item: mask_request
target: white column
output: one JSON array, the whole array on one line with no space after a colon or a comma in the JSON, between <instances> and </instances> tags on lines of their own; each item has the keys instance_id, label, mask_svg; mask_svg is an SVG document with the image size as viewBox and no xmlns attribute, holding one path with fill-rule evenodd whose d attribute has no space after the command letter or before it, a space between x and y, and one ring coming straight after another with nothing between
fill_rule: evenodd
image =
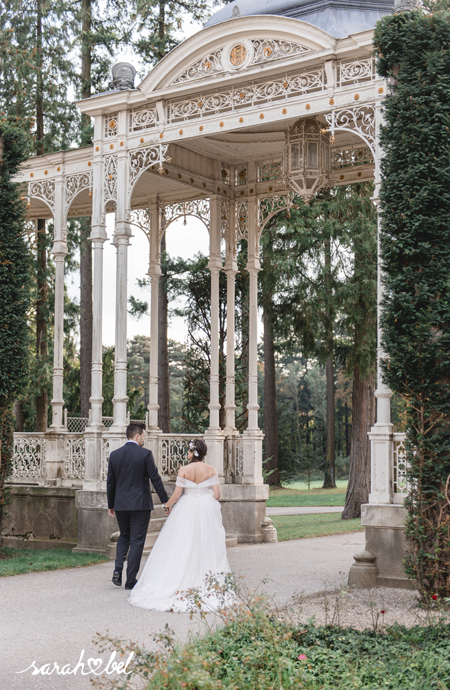
<instances>
[{"instance_id":1,"label":"white column","mask_svg":"<svg viewBox=\"0 0 450 690\"><path fill-rule=\"evenodd\" d=\"M226 402L225 406L226 414L226 426L224 431L227 436L236 433L235 418L235 412L236 408L235 399L235 281L237 269L235 238L235 201L229 203L228 212L228 223L226 241L226 257L224 269L227 277L227 328L226 361Z\"/></svg>"},{"instance_id":2,"label":"white column","mask_svg":"<svg viewBox=\"0 0 450 690\"><path fill-rule=\"evenodd\" d=\"M149 401L148 409L149 411L149 429L153 432L159 432L158 419L159 404L158 403L158 343L159 289L159 282L161 274L160 261L160 246L161 242L160 231L160 210L157 204L153 204L149 207L150 223L150 250L148 274L151 280L150 313L150 335L151 339L150 354Z\"/></svg>"},{"instance_id":3,"label":"white column","mask_svg":"<svg viewBox=\"0 0 450 690\"><path fill-rule=\"evenodd\" d=\"M223 433L220 428L219 417L220 406L219 399L219 281L222 264L220 248L221 234L221 196L215 195L210 198L210 250L208 267L211 273L211 345L210 398L209 408L210 412L209 428L205 434L205 439L208 446L208 460L217 470L219 476L223 475L224 460L223 455Z\"/></svg>"},{"instance_id":4,"label":"white column","mask_svg":"<svg viewBox=\"0 0 450 690\"><path fill-rule=\"evenodd\" d=\"M377 416L376 423L369 433L369 437L371 441L371 492L369 496L369 503L393 503L393 426L391 420L391 409L390 400L393 393L383 380L381 362L384 356L381 343L382 339L381 319L382 303L384 289L382 263L380 253L380 216L378 216L378 246L377 269L377 387L375 394L377 401Z\"/></svg>"},{"instance_id":5,"label":"white column","mask_svg":"<svg viewBox=\"0 0 450 690\"><path fill-rule=\"evenodd\" d=\"M52 251L55 263L55 294L54 317L54 347L53 370L53 394L51 402L52 406L52 429L63 429L63 409L64 405L63 392L63 354L64 332L64 262L66 254L65 250L59 250L54 247Z\"/></svg>"},{"instance_id":6,"label":"white column","mask_svg":"<svg viewBox=\"0 0 450 690\"><path fill-rule=\"evenodd\" d=\"M54 331L53 383L53 393L51 402L52 408L52 421L51 428L57 430L63 430L63 410L64 406L63 393L63 356L64 334L64 263L67 253L67 235L64 212L65 188L65 183L62 166L60 166L60 173L55 180L54 236L54 243L52 248L55 264Z\"/></svg>"},{"instance_id":7,"label":"white column","mask_svg":"<svg viewBox=\"0 0 450 690\"><path fill-rule=\"evenodd\" d=\"M247 269L249 273L249 365L248 392L248 426L244 433L244 472L243 483L263 484L262 471L262 445L263 435L258 425L258 387L257 364L258 326L258 304L257 300L258 274L260 267L258 241L259 243L258 228L258 201L256 197L250 197L248 201L248 258ZM250 175L254 164L249 164Z\"/></svg>"},{"instance_id":8,"label":"white column","mask_svg":"<svg viewBox=\"0 0 450 690\"><path fill-rule=\"evenodd\" d=\"M127 414L126 407L128 399L127 394L127 301L128 297L127 290L127 268L129 237L125 223L116 223L116 230L113 242L117 249L116 278L116 312L115 335L115 366L114 371L113 426L115 430L125 431Z\"/></svg>"},{"instance_id":9,"label":"white column","mask_svg":"<svg viewBox=\"0 0 450 690\"><path fill-rule=\"evenodd\" d=\"M104 226L93 226L91 232L91 236L93 251L93 338L92 357L91 380L91 395L90 399L91 409L91 414L90 427L97 427L102 425L102 406L103 402L102 381L102 323L103 301L103 246L106 239L105 230Z\"/></svg>"},{"instance_id":10,"label":"white column","mask_svg":"<svg viewBox=\"0 0 450 690\"><path fill-rule=\"evenodd\" d=\"M228 435L236 431L235 420L235 412L236 408L235 399L235 278L237 271L230 269L226 269L227 281L227 340L226 363L226 402L225 406L226 412L226 426L224 431Z\"/></svg>"}]
</instances>

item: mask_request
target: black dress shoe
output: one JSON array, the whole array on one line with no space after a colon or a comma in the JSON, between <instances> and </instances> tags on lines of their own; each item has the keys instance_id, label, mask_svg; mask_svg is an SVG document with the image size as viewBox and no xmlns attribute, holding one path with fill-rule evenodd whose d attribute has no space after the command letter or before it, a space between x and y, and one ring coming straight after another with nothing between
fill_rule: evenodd
<instances>
[{"instance_id":1,"label":"black dress shoe","mask_svg":"<svg viewBox=\"0 0 450 690\"><path fill-rule=\"evenodd\" d=\"M132 590L137 583L137 579L133 584L126 583L125 585L125 589L128 590Z\"/></svg>"},{"instance_id":2,"label":"black dress shoe","mask_svg":"<svg viewBox=\"0 0 450 690\"><path fill-rule=\"evenodd\" d=\"M112 581L116 586L121 586L122 584L122 572L117 570L114 570L113 574Z\"/></svg>"}]
</instances>

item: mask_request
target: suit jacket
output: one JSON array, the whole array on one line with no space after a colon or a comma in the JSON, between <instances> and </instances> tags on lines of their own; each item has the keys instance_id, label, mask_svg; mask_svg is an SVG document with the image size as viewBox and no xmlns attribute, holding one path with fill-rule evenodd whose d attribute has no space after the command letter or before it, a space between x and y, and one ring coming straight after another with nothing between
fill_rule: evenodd
<instances>
[{"instance_id":1,"label":"suit jacket","mask_svg":"<svg viewBox=\"0 0 450 690\"><path fill-rule=\"evenodd\" d=\"M110 455L108 464L107 487L108 508L118 511L153 510L153 503L150 488L149 480L151 481L156 492L163 503L169 500L162 481L155 464L152 452L132 442L127 442L124 446L114 451Z\"/></svg>"}]
</instances>

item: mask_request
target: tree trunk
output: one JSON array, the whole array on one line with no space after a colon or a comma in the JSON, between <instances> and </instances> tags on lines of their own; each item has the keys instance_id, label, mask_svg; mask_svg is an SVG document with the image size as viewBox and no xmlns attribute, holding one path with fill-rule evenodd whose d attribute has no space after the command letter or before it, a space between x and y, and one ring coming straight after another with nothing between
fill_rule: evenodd
<instances>
[{"instance_id":1,"label":"tree trunk","mask_svg":"<svg viewBox=\"0 0 450 690\"><path fill-rule=\"evenodd\" d=\"M167 335L168 327L168 308L167 285L167 271L164 267L165 263L163 259L162 264L162 273L159 283L158 305L159 309L158 318L158 371L159 383L158 392L159 414L159 426L164 433L171 433L170 394L169 362L168 349L168 339ZM164 233L161 243L161 256L163 257L166 250L166 241Z\"/></svg>"},{"instance_id":2,"label":"tree trunk","mask_svg":"<svg viewBox=\"0 0 450 690\"><path fill-rule=\"evenodd\" d=\"M271 486L280 486L279 467L278 443L277 405L276 396L276 376L272 318L270 304L267 303L271 297L266 295L266 304L264 310L263 322L264 326L264 397L265 427L265 471L272 473L267 477L266 482Z\"/></svg>"},{"instance_id":3,"label":"tree trunk","mask_svg":"<svg viewBox=\"0 0 450 690\"><path fill-rule=\"evenodd\" d=\"M336 485L335 480L335 396L334 373L334 365L331 357L328 357L326 363L326 383L327 411L327 431L326 436L327 440L326 453L326 467L323 488L335 488Z\"/></svg>"},{"instance_id":4,"label":"tree trunk","mask_svg":"<svg viewBox=\"0 0 450 690\"><path fill-rule=\"evenodd\" d=\"M24 419L23 402L19 401L15 401L14 406L15 428L17 432L22 433L24 430Z\"/></svg>"},{"instance_id":5,"label":"tree trunk","mask_svg":"<svg viewBox=\"0 0 450 690\"><path fill-rule=\"evenodd\" d=\"M80 417L87 418L89 414L91 391L91 382L93 319L92 294L92 252L91 243L89 239L91 227L90 224L90 218L81 219L80 246Z\"/></svg>"},{"instance_id":6,"label":"tree trunk","mask_svg":"<svg viewBox=\"0 0 450 690\"><path fill-rule=\"evenodd\" d=\"M48 295L47 272L46 223L42 218L37 221L37 289L36 312L36 355L38 362L38 367L44 364L48 354L48 344L47 340L48 336L47 319L47 299ZM44 384L38 393L36 399L36 432L45 432L47 428L48 418L48 397L47 388L44 381Z\"/></svg>"},{"instance_id":7,"label":"tree trunk","mask_svg":"<svg viewBox=\"0 0 450 690\"><path fill-rule=\"evenodd\" d=\"M352 422L349 479L346 497L346 503L341 519L361 518L361 505L368 502L370 487L370 442L368 436L368 432L375 422L375 399L374 395L376 379L374 373L365 378L360 378L359 366L355 366L354 371L352 398Z\"/></svg>"},{"instance_id":8,"label":"tree trunk","mask_svg":"<svg viewBox=\"0 0 450 690\"><path fill-rule=\"evenodd\" d=\"M334 315L333 300L331 278L331 242L329 238L325 242L324 260L325 268L326 314L326 346L327 350L326 371L327 422L326 466L324 480L323 488L333 488L336 486L335 481L335 395L333 354L334 346Z\"/></svg>"},{"instance_id":9,"label":"tree trunk","mask_svg":"<svg viewBox=\"0 0 450 690\"><path fill-rule=\"evenodd\" d=\"M351 447L350 443L349 424L348 420L349 416L349 410L347 400L345 403L345 439L346 457L348 458L350 454Z\"/></svg>"}]
</instances>

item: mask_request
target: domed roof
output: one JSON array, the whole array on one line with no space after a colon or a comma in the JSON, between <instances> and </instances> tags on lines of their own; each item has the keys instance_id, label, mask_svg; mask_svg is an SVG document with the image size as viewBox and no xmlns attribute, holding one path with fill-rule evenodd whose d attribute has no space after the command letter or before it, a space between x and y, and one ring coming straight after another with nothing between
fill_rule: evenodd
<instances>
[{"instance_id":1,"label":"domed roof","mask_svg":"<svg viewBox=\"0 0 450 690\"><path fill-rule=\"evenodd\" d=\"M382 16L392 13L394 6L394 0L235 0L214 13L205 26L205 28L240 16L263 15L279 15L301 20L320 28L336 38L342 38L356 33L374 28L375 24Z\"/></svg>"}]
</instances>

